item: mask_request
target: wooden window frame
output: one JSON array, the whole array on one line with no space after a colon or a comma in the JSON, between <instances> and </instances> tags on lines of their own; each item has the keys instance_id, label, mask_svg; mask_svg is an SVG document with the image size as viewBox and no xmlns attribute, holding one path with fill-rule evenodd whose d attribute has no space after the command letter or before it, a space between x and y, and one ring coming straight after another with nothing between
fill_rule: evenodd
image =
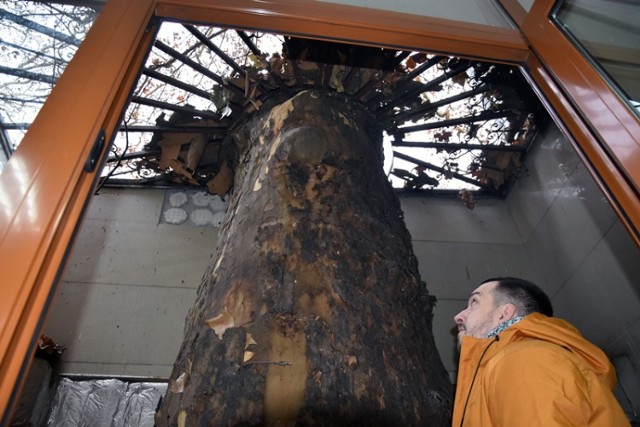
<instances>
[{"instance_id":1,"label":"wooden window frame","mask_svg":"<svg viewBox=\"0 0 640 427\"><path fill-rule=\"evenodd\" d=\"M498 0L520 28L523 36L531 51L525 66L534 83L548 102L558 125L573 142L575 146L636 243L640 245L640 119L628 102L622 99L595 67L555 24L550 15L558 0L536 0L528 12L515 0Z\"/></svg>"},{"instance_id":2,"label":"wooden window frame","mask_svg":"<svg viewBox=\"0 0 640 427\"><path fill-rule=\"evenodd\" d=\"M560 66L548 43L540 38L533 27L543 14L548 0L538 0L530 13L513 19L522 26L523 31L307 0L274 0L267 2L252 0L110 0L100 15L19 147L0 176L0 257L5 275L0 292L0 406L3 412L2 425L7 424L25 375L58 280L75 234L96 184L98 170L86 173L84 165L100 129L104 129L108 142L112 139L154 35L150 28L154 16L165 18L249 29L257 29L321 39L347 41L364 45L407 48L520 65L527 69L532 83L556 114L557 120L577 144L596 175L636 240L640 216L637 193L639 170L630 168L629 162L640 156L640 150L630 142L605 144L611 134L592 127L602 123L584 120L596 112L579 104L584 101L576 75L577 61L570 67ZM610 113L625 124L628 133L638 124L619 116L619 107ZM604 100L611 101L604 88L598 86ZM623 152L634 147L633 153Z\"/></svg>"}]
</instances>

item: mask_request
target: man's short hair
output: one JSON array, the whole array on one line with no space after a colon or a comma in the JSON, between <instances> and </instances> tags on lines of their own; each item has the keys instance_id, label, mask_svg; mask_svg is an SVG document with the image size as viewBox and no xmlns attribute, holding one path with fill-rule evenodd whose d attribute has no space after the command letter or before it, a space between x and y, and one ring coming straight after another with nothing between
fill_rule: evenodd
<instances>
[{"instance_id":1,"label":"man's short hair","mask_svg":"<svg viewBox=\"0 0 640 427\"><path fill-rule=\"evenodd\" d=\"M498 277L494 278L489 278L481 283L494 282L498 283L494 290L494 299L497 304L513 303L516 308L516 314L519 316L525 316L534 312L538 312L550 317L553 317L553 309L549 297L536 285L528 280L512 277Z\"/></svg>"}]
</instances>

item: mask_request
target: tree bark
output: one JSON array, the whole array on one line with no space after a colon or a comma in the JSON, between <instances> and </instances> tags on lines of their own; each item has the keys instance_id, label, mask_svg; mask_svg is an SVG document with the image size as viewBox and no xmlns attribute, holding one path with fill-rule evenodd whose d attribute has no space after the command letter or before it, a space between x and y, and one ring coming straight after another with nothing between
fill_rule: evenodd
<instances>
[{"instance_id":1,"label":"tree bark","mask_svg":"<svg viewBox=\"0 0 640 427\"><path fill-rule=\"evenodd\" d=\"M197 300L186 321L185 338L173 371L171 384L156 417L157 425L276 426L372 425L385 426L449 425L453 390L434 343L431 328L433 299L419 277L418 268L397 196L383 172L381 134L372 118L360 106L340 94L307 90L253 119L235 134L236 141L246 140L236 168L234 188L219 239L217 252L198 292Z\"/></svg>"}]
</instances>

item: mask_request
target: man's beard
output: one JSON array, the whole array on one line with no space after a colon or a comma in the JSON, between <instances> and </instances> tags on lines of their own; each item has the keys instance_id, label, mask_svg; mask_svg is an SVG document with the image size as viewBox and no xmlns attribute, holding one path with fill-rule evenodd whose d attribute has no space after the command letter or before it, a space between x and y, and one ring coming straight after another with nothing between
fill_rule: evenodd
<instances>
[{"instance_id":1,"label":"man's beard","mask_svg":"<svg viewBox=\"0 0 640 427\"><path fill-rule=\"evenodd\" d=\"M462 351L461 350L462 337L465 335L465 329L461 329L463 330L459 330L456 339L456 347L458 352Z\"/></svg>"}]
</instances>

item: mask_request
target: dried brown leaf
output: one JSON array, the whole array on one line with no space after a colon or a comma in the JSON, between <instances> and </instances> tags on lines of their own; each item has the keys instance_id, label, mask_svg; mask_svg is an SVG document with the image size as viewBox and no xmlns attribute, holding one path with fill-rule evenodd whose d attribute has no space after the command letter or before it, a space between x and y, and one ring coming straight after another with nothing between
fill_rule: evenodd
<instances>
[{"instance_id":1,"label":"dried brown leaf","mask_svg":"<svg viewBox=\"0 0 640 427\"><path fill-rule=\"evenodd\" d=\"M415 60L411 57L409 57L406 62L406 67L408 70L412 70L416 68L416 64Z\"/></svg>"},{"instance_id":2,"label":"dried brown leaf","mask_svg":"<svg viewBox=\"0 0 640 427\"><path fill-rule=\"evenodd\" d=\"M464 72L462 72L456 75L451 78L452 82L459 84L460 86L464 86L468 78L466 71Z\"/></svg>"},{"instance_id":3,"label":"dried brown leaf","mask_svg":"<svg viewBox=\"0 0 640 427\"><path fill-rule=\"evenodd\" d=\"M54 355L62 355L66 348L66 345L60 345L53 341L53 339L45 335L41 335L38 341L38 348L49 354Z\"/></svg>"},{"instance_id":4,"label":"dried brown leaf","mask_svg":"<svg viewBox=\"0 0 640 427\"><path fill-rule=\"evenodd\" d=\"M428 58L426 54L424 53L416 53L410 56L410 58L417 64L421 64L425 62Z\"/></svg>"},{"instance_id":5,"label":"dried brown leaf","mask_svg":"<svg viewBox=\"0 0 640 427\"><path fill-rule=\"evenodd\" d=\"M212 194L216 194L223 198L231 188L233 184L233 171L226 164L223 164L218 172L213 179L210 180L207 184L208 189Z\"/></svg>"},{"instance_id":6,"label":"dried brown leaf","mask_svg":"<svg viewBox=\"0 0 640 427\"><path fill-rule=\"evenodd\" d=\"M469 210L473 210L477 203L475 198L473 194L469 190L463 189L458 193L458 197Z\"/></svg>"},{"instance_id":7,"label":"dried brown leaf","mask_svg":"<svg viewBox=\"0 0 640 427\"><path fill-rule=\"evenodd\" d=\"M448 142L452 136L452 132L448 131L444 131L440 132L434 133L434 138L436 141L443 142Z\"/></svg>"}]
</instances>

